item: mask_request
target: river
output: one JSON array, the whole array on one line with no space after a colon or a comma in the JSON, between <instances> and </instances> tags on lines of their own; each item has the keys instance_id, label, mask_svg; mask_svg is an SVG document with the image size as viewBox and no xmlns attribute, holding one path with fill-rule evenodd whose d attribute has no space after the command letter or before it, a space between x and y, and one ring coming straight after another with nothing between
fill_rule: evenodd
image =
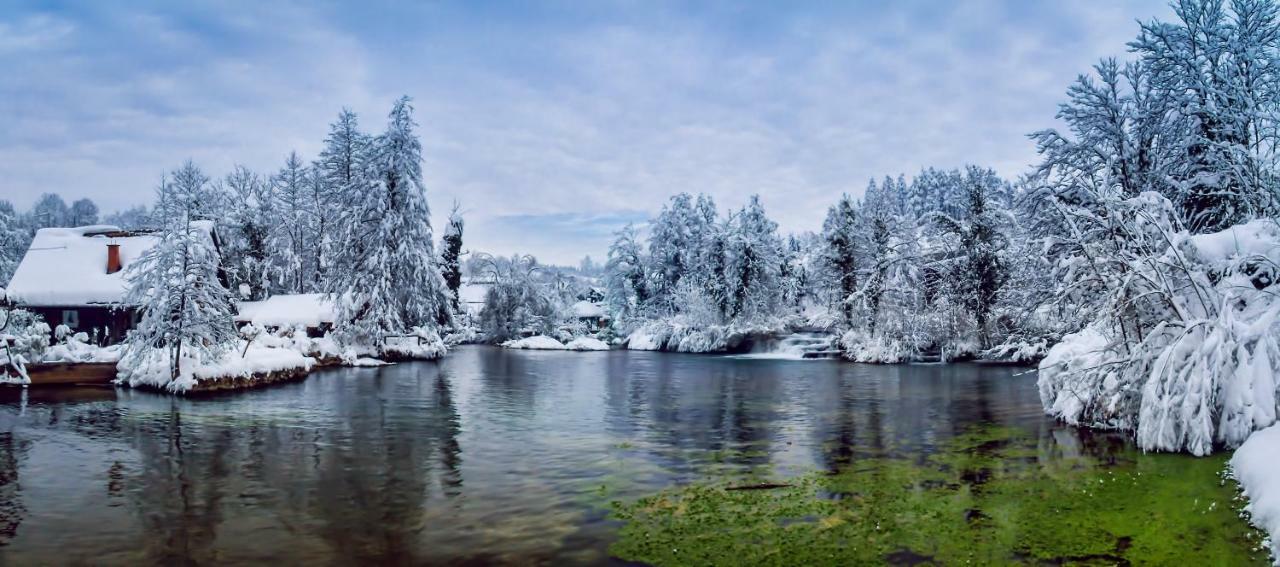
<instances>
[{"instance_id":1,"label":"river","mask_svg":"<svg viewBox=\"0 0 1280 567\"><path fill-rule=\"evenodd\" d=\"M665 491L675 500L683 487L826 477L880 461L919 465L983 431L1014 431L1031 451L1014 459L1039 478L1063 462L1078 463L1062 470L1127 463L1137 475L1146 462L1123 437L1061 426L1041 414L1033 373L1024 368L973 364L886 366L619 351L582 353L518 351L468 345L439 362L321 370L302 382L209 397L183 398L122 389L0 390L0 563L259 563L606 563L624 559L663 563L683 561L629 541L628 522L643 522L621 507ZM1224 517L1191 552L1220 553L1218 544L1249 555L1241 539L1254 537L1223 501ZM959 524L983 517L996 524L1005 515L1042 504L1026 498L991 502L984 513L969 506ZM991 500L1005 488L979 489L954 481L946 494ZM886 542L906 554L876 554L886 562L914 562L933 553ZM1149 541L1137 534L1116 535L1117 557ZM1116 522L1141 522L1148 512L1135 505ZM1014 541L1009 558L1035 557L1036 550ZM983 466L987 476L1013 475L1010 468ZM706 541L707 553L722 553L728 543ZM917 496L932 485L923 481L910 485Z\"/></svg>"}]
</instances>

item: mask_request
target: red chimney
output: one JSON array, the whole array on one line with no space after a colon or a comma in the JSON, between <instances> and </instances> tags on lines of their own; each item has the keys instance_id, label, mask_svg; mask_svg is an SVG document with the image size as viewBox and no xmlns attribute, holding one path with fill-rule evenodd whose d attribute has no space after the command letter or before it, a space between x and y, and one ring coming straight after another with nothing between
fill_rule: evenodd
<instances>
[{"instance_id":1,"label":"red chimney","mask_svg":"<svg viewBox=\"0 0 1280 567\"><path fill-rule=\"evenodd\" d=\"M113 244L107 244L108 253L106 271L107 274L115 273L121 270L122 266L120 254L120 245L112 243Z\"/></svg>"}]
</instances>

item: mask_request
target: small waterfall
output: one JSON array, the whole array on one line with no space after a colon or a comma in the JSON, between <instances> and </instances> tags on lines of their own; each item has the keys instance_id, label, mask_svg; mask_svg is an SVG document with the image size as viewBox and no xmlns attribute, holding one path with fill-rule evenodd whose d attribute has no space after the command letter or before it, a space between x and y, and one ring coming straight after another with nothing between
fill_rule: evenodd
<instances>
[{"instance_id":1,"label":"small waterfall","mask_svg":"<svg viewBox=\"0 0 1280 567\"><path fill-rule=\"evenodd\" d=\"M793 360L835 358L840 355L834 344L834 336L822 333L801 332L777 338L757 342L751 352L738 356L742 358L771 359L788 359Z\"/></svg>"}]
</instances>

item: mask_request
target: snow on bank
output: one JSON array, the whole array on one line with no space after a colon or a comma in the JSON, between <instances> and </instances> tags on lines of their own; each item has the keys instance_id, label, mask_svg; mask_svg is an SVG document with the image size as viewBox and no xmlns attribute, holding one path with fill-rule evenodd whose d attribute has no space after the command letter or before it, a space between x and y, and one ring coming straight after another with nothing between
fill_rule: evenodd
<instances>
[{"instance_id":1,"label":"snow on bank","mask_svg":"<svg viewBox=\"0 0 1280 567\"><path fill-rule=\"evenodd\" d=\"M1269 534L1269 546L1273 562L1280 566L1280 425L1275 425L1254 433L1235 453L1230 462L1231 475L1240 485L1249 502L1246 508L1254 525Z\"/></svg>"},{"instance_id":2,"label":"snow on bank","mask_svg":"<svg viewBox=\"0 0 1280 567\"><path fill-rule=\"evenodd\" d=\"M550 337L538 335L524 338L509 340L500 345L505 348L532 350L565 350L565 345Z\"/></svg>"},{"instance_id":3,"label":"snow on bank","mask_svg":"<svg viewBox=\"0 0 1280 567\"><path fill-rule=\"evenodd\" d=\"M1168 234L1170 243L1162 253L1132 261L1128 281L1133 282L1122 304L1102 313L1082 331L1065 336L1040 363L1038 384L1045 411L1071 424L1136 431L1137 442L1144 450L1187 451L1198 456L1208 454L1217 446L1237 447L1255 431L1276 423L1279 395L1275 373L1280 370L1280 303L1274 267L1280 258L1280 224L1266 220L1247 223L1216 233L1192 236L1184 232ZM1153 297L1146 304L1132 297Z\"/></svg>"},{"instance_id":4,"label":"snow on bank","mask_svg":"<svg viewBox=\"0 0 1280 567\"><path fill-rule=\"evenodd\" d=\"M273 373L293 371L310 371L316 360L291 349L265 347L257 344L250 345L246 351L243 341L236 349L213 361L204 361L197 358L183 359L179 378L171 379L168 353L158 350L151 352L137 368L131 371L119 365L117 383L134 387L152 387L178 393L199 389L202 384L223 379L262 379Z\"/></svg>"},{"instance_id":5,"label":"snow on bank","mask_svg":"<svg viewBox=\"0 0 1280 567\"><path fill-rule=\"evenodd\" d=\"M789 326L781 320L758 323L719 325L696 325L684 324L677 320L662 320L648 322L628 335L625 347L630 350L679 352L692 353L724 353L733 352L741 348L754 337L782 335L788 332Z\"/></svg>"},{"instance_id":6,"label":"snow on bank","mask_svg":"<svg viewBox=\"0 0 1280 567\"><path fill-rule=\"evenodd\" d=\"M413 335L398 337L387 337L380 349L382 357L394 359L435 360L441 358L447 354L449 348L434 330L416 328Z\"/></svg>"},{"instance_id":7,"label":"snow on bank","mask_svg":"<svg viewBox=\"0 0 1280 567\"><path fill-rule=\"evenodd\" d=\"M605 351L610 350L610 346L603 341L592 337L580 337L574 339L565 345L567 350L582 351Z\"/></svg>"},{"instance_id":8,"label":"snow on bank","mask_svg":"<svg viewBox=\"0 0 1280 567\"><path fill-rule=\"evenodd\" d=\"M607 343L591 337L580 337L572 340L568 343L562 343L553 338L542 335L537 335L520 339L509 340L501 344L503 348L534 350L561 350L584 351L606 351L611 349Z\"/></svg>"}]
</instances>

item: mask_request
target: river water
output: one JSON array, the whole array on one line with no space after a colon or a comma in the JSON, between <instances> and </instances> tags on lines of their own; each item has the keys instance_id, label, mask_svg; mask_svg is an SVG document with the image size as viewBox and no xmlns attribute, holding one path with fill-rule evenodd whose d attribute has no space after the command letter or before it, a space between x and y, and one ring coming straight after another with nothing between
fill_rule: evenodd
<instances>
[{"instance_id":1,"label":"river water","mask_svg":"<svg viewBox=\"0 0 1280 567\"><path fill-rule=\"evenodd\" d=\"M1059 425L1041 415L1033 372L1018 368L969 364L877 366L825 361L787 361L621 351L580 353L515 351L479 346L458 348L442 362L321 370L302 382L210 397L184 398L120 389L2 391L0 396L0 564L197 562L606 563L621 523L610 516L609 501L634 499L676 485L723 477L765 474L776 479L843 468L866 454L927 454L973 425L1000 425L1027 431L1058 454L1111 452L1126 441Z\"/></svg>"}]
</instances>

